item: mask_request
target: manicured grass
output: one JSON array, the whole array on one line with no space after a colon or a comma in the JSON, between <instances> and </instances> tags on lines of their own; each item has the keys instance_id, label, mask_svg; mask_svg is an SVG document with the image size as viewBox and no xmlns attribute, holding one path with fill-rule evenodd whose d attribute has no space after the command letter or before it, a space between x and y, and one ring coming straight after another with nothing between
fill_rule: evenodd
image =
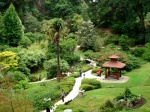
<instances>
[{"instance_id":1,"label":"manicured grass","mask_svg":"<svg viewBox=\"0 0 150 112\"><path fill-rule=\"evenodd\" d=\"M134 70L125 74L123 74L129 77L129 79L127 83L120 84L119 82L119 84L115 83L102 83L102 87L109 87L107 86L114 87L127 87L140 86L145 85L150 86L150 81L149 79L150 75L149 70L150 72L150 63L146 63L148 64L144 64L141 68L137 69Z\"/></svg>"},{"instance_id":2,"label":"manicured grass","mask_svg":"<svg viewBox=\"0 0 150 112\"><path fill-rule=\"evenodd\" d=\"M150 95L149 97L150 89L150 78L149 80L150 75L149 73L150 67L150 63L146 63L148 64L145 64L140 68L132 71L125 74L127 76L129 76L129 79L127 83L118 83L120 84L114 83L102 83L102 87L101 89L91 90L93 91L88 91L84 93L85 97L81 98L77 98L67 105L61 105L57 107L56 112L60 112L68 108L73 110L73 112L80 112L78 111L85 112L97 112L97 109L102 105L103 105L106 100L110 99L111 101L117 96L124 92L125 88L128 87L131 91L132 93L137 95L142 94L143 97L147 100L146 104L145 104L141 107L137 109L126 109L120 112L150 112ZM106 88L107 86L111 87L113 88Z\"/></svg>"}]
</instances>

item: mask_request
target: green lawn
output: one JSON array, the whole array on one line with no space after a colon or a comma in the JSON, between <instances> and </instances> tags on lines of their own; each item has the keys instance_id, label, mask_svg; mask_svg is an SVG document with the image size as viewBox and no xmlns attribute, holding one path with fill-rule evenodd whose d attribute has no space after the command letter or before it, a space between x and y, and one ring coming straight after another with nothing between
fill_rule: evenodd
<instances>
[{"instance_id":1,"label":"green lawn","mask_svg":"<svg viewBox=\"0 0 150 112\"><path fill-rule=\"evenodd\" d=\"M64 109L69 108L73 110L73 112L97 112L97 110L105 101L109 99L112 100L117 96L122 93L123 93L126 87L129 87L132 93L137 95L142 94L142 95L147 101L147 103L140 108L136 109L130 109L122 111L123 112L131 112L129 111L136 112L150 112L150 78L149 80L150 74L150 63L146 63L148 64L145 64L140 68L132 71L125 74L127 76L129 76L129 79L127 83L119 83L121 84L113 83L102 83L102 88L100 89L89 91L84 93L85 95L85 97L83 98L77 98L70 103L71 104L65 105L60 105L56 110L56 112L63 112ZM111 86L113 88L106 88L107 86Z\"/></svg>"}]
</instances>

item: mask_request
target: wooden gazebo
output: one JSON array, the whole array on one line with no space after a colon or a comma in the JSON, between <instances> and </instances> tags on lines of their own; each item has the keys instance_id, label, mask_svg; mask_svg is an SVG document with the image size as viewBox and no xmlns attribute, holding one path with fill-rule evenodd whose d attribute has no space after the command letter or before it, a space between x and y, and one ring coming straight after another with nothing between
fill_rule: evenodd
<instances>
[{"instance_id":1,"label":"wooden gazebo","mask_svg":"<svg viewBox=\"0 0 150 112\"><path fill-rule=\"evenodd\" d=\"M125 63L120 62L119 63L118 58L120 58L120 57L114 54L115 55L109 56L110 60L110 61L107 62L102 65L102 66L106 68L105 73L105 78L111 77L115 77L118 81L120 76L121 78L121 70L125 65ZM110 70L111 68L117 70L114 72L115 71L111 72Z\"/></svg>"}]
</instances>

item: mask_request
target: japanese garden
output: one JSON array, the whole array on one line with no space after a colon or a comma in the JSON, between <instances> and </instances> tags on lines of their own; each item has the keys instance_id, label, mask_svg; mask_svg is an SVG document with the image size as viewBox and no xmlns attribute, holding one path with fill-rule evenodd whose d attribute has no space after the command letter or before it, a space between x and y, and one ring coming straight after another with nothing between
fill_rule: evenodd
<instances>
[{"instance_id":1,"label":"japanese garden","mask_svg":"<svg viewBox=\"0 0 150 112\"><path fill-rule=\"evenodd\" d=\"M150 4L149 0L68 0L0 0L0 112L150 112L150 31Z\"/></svg>"}]
</instances>

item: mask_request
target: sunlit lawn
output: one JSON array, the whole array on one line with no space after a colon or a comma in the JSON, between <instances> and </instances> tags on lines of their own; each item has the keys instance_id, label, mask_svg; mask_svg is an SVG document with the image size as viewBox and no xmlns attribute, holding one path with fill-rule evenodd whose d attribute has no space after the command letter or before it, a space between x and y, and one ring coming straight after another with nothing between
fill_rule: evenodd
<instances>
[{"instance_id":1,"label":"sunlit lawn","mask_svg":"<svg viewBox=\"0 0 150 112\"><path fill-rule=\"evenodd\" d=\"M110 83L102 83L102 88L100 89L95 90L83 93L85 94L85 97L83 98L77 98L69 104L67 105L62 105L57 108L56 112L60 112L64 110L63 109L69 108L73 110L73 112L80 112L78 111L85 112L97 112L97 110L105 101L109 99L112 100L117 96L122 93L123 93L126 87L129 87L132 93L137 95L142 94L142 95L147 101L147 103L140 108L136 109L124 110L124 112L128 111L137 112L150 112L150 78L149 80L150 74L150 63L147 63L140 68L132 71L125 74L127 76L129 76L129 79L127 83L121 84L123 83L118 84ZM108 86L113 88L107 88Z\"/></svg>"}]
</instances>

